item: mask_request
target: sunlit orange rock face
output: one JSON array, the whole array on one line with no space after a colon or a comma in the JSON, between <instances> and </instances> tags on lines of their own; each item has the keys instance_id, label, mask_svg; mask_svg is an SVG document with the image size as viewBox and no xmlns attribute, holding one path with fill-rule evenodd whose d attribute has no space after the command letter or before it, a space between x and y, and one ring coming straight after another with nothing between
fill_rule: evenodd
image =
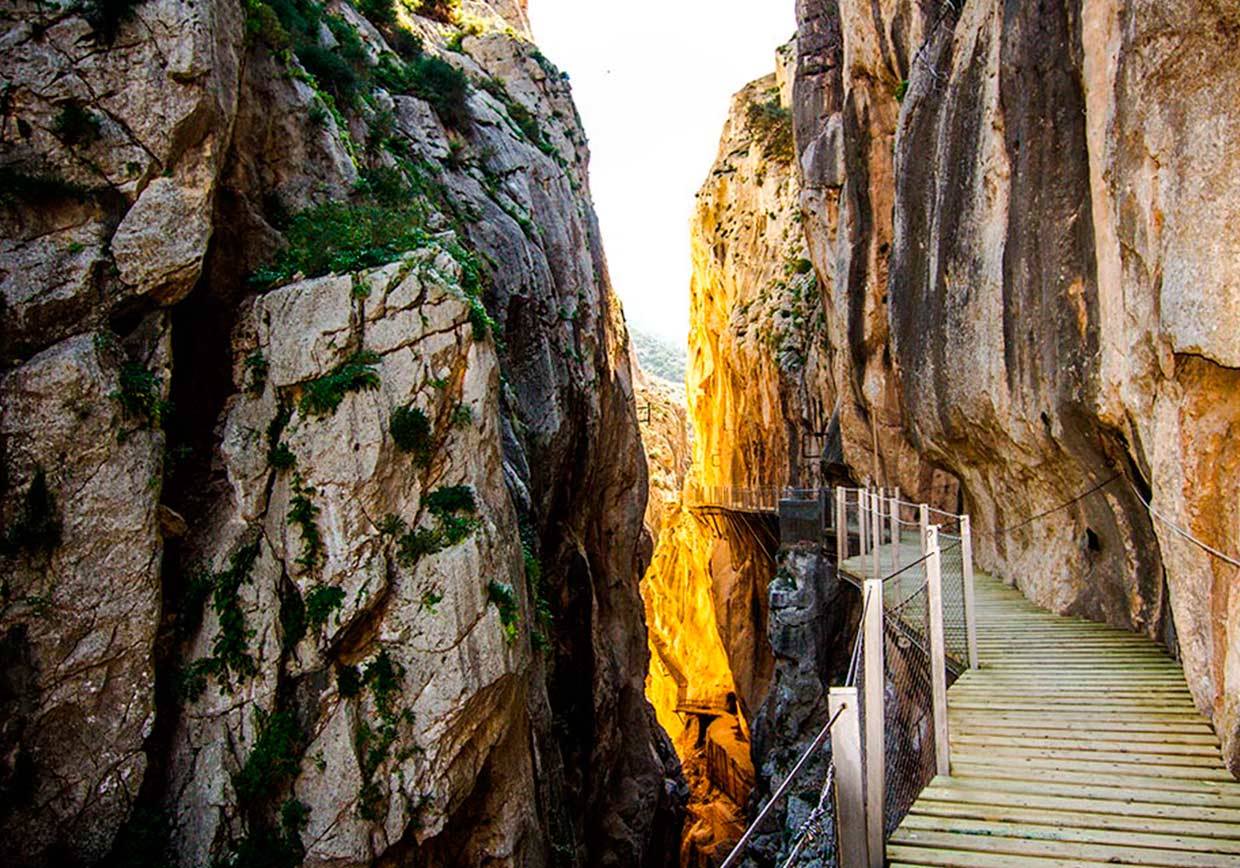
<instances>
[{"instance_id":1,"label":"sunlit orange rock face","mask_svg":"<svg viewBox=\"0 0 1240 868\"><path fill-rule=\"evenodd\" d=\"M752 83L735 96L722 135L718 158L698 195L691 236L693 261L686 415L660 408L660 395L644 392L652 409L643 431L651 468L652 489L646 522L657 540L653 558L642 584L652 656L646 691L661 724L672 736L692 792L681 864L703 867L720 863L744 828L742 809L754 782L747 719L758 710L770 686L774 663L767 637L767 588L773 568L772 554L740 516L697 508L698 494L666 498L671 480L688 493L714 486L751 487L817 484L820 453L834 404L826 380L825 324L818 281L809 261L798 216L800 191L792 164L792 136L786 76L778 73ZM687 469L667 467L686 448L693 457Z\"/></svg>"}]
</instances>

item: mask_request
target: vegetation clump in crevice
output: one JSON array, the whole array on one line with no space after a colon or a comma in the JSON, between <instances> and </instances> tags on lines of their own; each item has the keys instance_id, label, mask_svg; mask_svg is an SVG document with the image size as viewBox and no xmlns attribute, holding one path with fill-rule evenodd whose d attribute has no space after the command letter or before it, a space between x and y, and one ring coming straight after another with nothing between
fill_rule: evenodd
<instances>
[{"instance_id":1,"label":"vegetation clump in crevice","mask_svg":"<svg viewBox=\"0 0 1240 868\"><path fill-rule=\"evenodd\" d=\"M126 361L121 365L118 376L119 388L110 395L118 401L127 417L142 422L146 427L158 428L172 411L172 404L161 397L161 378L138 362Z\"/></svg>"},{"instance_id":2,"label":"vegetation clump in crevice","mask_svg":"<svg viewBox=\"0 0 1240 868\"><path fill-rule=\"evenodd\" d=\"M71 147L87 147L95 142L100 136L101 124L99 118L79 102L71 101L63 105L53 121L52 132L61 142Z\"/></svg>"},{"instance_id":3,"label":"vegetation clump in crevice","mask_svg":"<svg viewBox=\"0 0 1240 868\"><path fill-rule=\"evenodd\" d=\"M308 822L309 808L294 797L285 798L280 804L277 824L271 822L269 813L279 795L300 772L305 736L294 714L288 711L265 712L261 709L254 709L258 735L243 767L231 777L238 804L246 818L247 834L231 845L227 855L215 861L212 868L295 868L305 857L300 835Z\"/></svg>"},{"instance_id":4,"label":"vegetation clump in crevice","mask_svg":"<svg viewBox=\"0 0 1240 868\"><path fill-rule=\"evenodd\" d=\"M295 561L306 571L316 570L323 558L323 544L316 519L320 511L311 498L318 492L313 486L305 484L298 473L293 475L288 523L299 528L302 541L302 552Z\"/></svg>"},{"instance_id":5,"label":"vegetation clump in crevice","mask_svg":"<svg viewBox=\"0 0 1240 868\"><path fill-rule=\"evenodd\" d=\"M384 795L376 776L379 769L388 758L399 736L400 724L413 725L413 712L409 709L399 709L397 704L405 669L384 649L362 669L360 683L352 685L358 694L362 685L369 688L378 716L374 726L364 719L358 721L354 736L356 750L362 775L362 784L357 797L356 813L362 819L372 821L381 820ZM412 749L398 753L397 760L404 760L411 754Z\"/></svg>"},{"instance_id":6,"label":"vegetation clump in crevice","mask_svg":"<svg viewBox=\"0 0 1240 868\"><path fill-rule=\"evenodd\" d=\"M456 24L459 18L461 6L461 0L400 0L411 12L447 24Z\"/></svg>"},{"instance_id":7,"label":"vegetation clump in crevice","mask_svg":"<svg viewBox=\"0 0 1240 868\"><path fill-rule=\"evenodd\" d=\"M377 390L380 385L379 373L374 366L380 362L380 356L374 352L362 350L353 354L329 373L305 385L298 408L306 416L324 416L333 414L338 408L345 395L350 392Z\"/></svg>"},{"instance_id":8,"label":"vegetation clump in crevice","mask_svg":"<svg viewBox=\"0 0 1240 868\"><path fill-rule=\"evenodd\" d=\"M402 566L412 569L422 557L437 553L463 541L481 525L480 520L476 516L476 503L472 489L467 486L459 485L437 489L425 498L424 505L435 520L431 526L412 529L402 531L397 540L397 559Z\"/></svg>"},{"instance_id":9,"label":"vegetation clump in crevice","mask_svg":"<svg viewBox=\"0 0 1240 868\"><path fill-rule=\"evenodd\" d=\"M760 144L764 158L784 163L791 163L795 158L795 148L791 111L783 106L777 92L768 99L750 104L747 109L746 116L747 127L754 139Z\"/></svg>"},{"instance_id":10,"label":"vegetation clump in crevice","mask_svg":"<svg viewBox=\"0 0 1240 868\"><path fill-rule=\"evenodd\" d=\"M553 613L546 595L542 565L536 553L537 537L532 525L525 521L520 524L521 545L526 579L534 607L535 624L531 632L531 642L536 651L546 651L550 646L549 637L553 623Z\"/></svg>"},{"instance_id":11,"label":"vegetation clump in crevice","mask_svg":"<svg viewBox=\"0 0 1240 868\"><path fill-rule=\"evenodd\" d=\"M511 585L494 580L490 580L487 587L489 602L497 607L500 615L501 623L505 639L510 644L515 641L520 623L520 610L515 591Z\"/></svg>"},{"instance_id":12,"label":"vegetation clump in crevice","mask_svg":"<svg viewBox=\"0 0 1240 868\"><path fill-rule=\"evenodd\" d=\"M429 466L433 452L432 427L429 417L419 408L412 404L395 408L392 413L389 425L389 430L398 449L403 452L411 454L418 465L424 467Z\"/></svg>"},{"instance_id":13,"label":"vegetation clump in crevice","mask_svg":"<svg viewBox=\"0 0 1240 868\"><path fill-rule=\"evenodd\" d=\"M246 388L252 394L261 394L264 389L270 369L270 365L261 349L255 349L244 358L243 367L246 377Z\"/></svg>"},{"instance_id":14,"label":"vegetation clump in crevice","mask_svg":"<svg viewBox=\"0 0 1240 868\"><path fill-rule=\"evenodd\" d=\"M192 612L209 596L219 624L210 656L192 662L181 672L180 693L191 701L197 699L205 689L208 677L214 677L222 692L231 690L235 679L252 677L257 674L258 668L248 649L248 641L256 632L247 626L239 595L242 585L250 583L253 569L259 553L259 545L257 541L239 548L230 558L228 568L213 574L199 573L191 578L186 594L185 608Z\"/></svg>"},{"instance_id":15,"label":"vegetation clump in crevice","mask_svg":"<svg viewBox=\"0 0 1240 868\"><path fill-rule=\"evenodd\" d=\"M307 592L304 598L307 624L316 629L326 625L332 613L341 609L345 598L345 590L339 587L326 585L316 585Z\"/></svg>"},{"instance_id":16,"label":"vegetation clump in crevice","mask_svg":"<svg viewBox=\"0 0 1240 868\"><path fill-rule=\"evenodd\" d=\"M292 415L292 407L285 401L281 399L276 415L267 426L268 462L271 467L277 470L286 470L292 468L296 462L296 457L287 443L283 439L283 434Z\"/></svg>"}]
</instances>

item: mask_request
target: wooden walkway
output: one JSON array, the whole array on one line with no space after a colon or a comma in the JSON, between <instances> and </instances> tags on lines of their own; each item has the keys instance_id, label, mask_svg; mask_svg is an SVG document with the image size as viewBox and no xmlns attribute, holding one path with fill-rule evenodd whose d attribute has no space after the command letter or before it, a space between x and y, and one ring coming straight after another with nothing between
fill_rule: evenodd
<instances>
[{"instance_id":1,"label":"wooden walkway","mask_svg":"<svg viewBox=\"0 0 1240 868\"><path fill-rule=\"evenodd\" d=\"M1240 787L1223 765L1215 733L1194 707L1179 666L1150 640L1088 621L1058 617L1035 607L1021 593L979 573L976 580L978 635L981 669L967 671L948 691L952 776L934 778L892 837L886 851L891 865L978 866L1087 866L1107 864L1170 866L1240 866Z\"/></svg>"}]
</instances>

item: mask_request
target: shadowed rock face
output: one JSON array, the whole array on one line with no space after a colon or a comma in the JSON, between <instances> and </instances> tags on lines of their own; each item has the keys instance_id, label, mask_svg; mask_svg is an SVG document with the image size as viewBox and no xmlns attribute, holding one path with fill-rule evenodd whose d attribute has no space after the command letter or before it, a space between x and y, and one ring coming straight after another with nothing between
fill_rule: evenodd
<instances>
[{"instance_id":1,"label":"shadowed rock face","mask_svg":"<svg viewBox=\"0 0 1240 868\"><path fill-rule=\"evenodd\" d=\"M565 78L525 40L524 2L465 5L490 23L449 51L455 28L415 16L377 28L348 4L331 3L313 46L352 65L369 98L346 99L341 83L277 50L282 37L262 6L147 0L112 20L44 4L5 3L3 122L0 284L5 303L1 416L5 582L0 614L0 827L13 865L87 864L143 858L197 865L253 849L313 865L665 865L678 844L677 762L642 692L648 654L637 582L648 556L641 537L647 475L637 430L625 327L613 297L586 181L588 154ZM338 274L285 272L260 294L247 278L274 258L312 206L331 201L376 208L394 176L400 204L420 208L417 229L398 249L342 259ZM455 119L375 64L413 51L393 27L404 27L471 82ZM392 419L409 407L402 444Z\"/></svg>"},{"instance_id":2,"label":"shadowed rock face","mask_svg":"<svg viewBox=\"0 0 1240 868\"><path fill-rule=\"evenodd\" d=\"M1044 605L1162 637L1181 654L1195 701L1213 719L1233 768L1240 768L1234 659L1240 651L1240 628L1223 576L1235 571L1151 520L1139 497L1210 545L1233 552L1240 506L1223 492L1236 486L1238 405L1236 159L1240 120L1225 108L1240 73L1230 42L1240 25L1235 9L1209 2L1054 2L1037 7L991 2L923 6L801 0L794 98L810 257L834 287L827 304L846 460L859 473L870 471L875 442L888 463L877 477L929 495L924 467L946 470L959 479L965 507L976 519L979 559ZM1024 519L1060 506L1104 482L1105 487L1020 529ZM868 431L857 418L880 423Z\"/></svg>"}]
</instances>

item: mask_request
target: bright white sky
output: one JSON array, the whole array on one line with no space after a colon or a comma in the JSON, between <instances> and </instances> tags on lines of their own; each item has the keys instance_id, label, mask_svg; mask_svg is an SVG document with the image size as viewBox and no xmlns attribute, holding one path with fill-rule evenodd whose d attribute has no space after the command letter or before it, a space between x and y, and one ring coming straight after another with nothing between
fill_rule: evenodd
<instances>
[{"instance_id":1,"label":"bright white sky","mask_svg":"<svg viewBox=\"0 0 1240 868\"><path fill-rule=\"evenodd\" d=\"M687 335L690 264L689 225L696 193L713 163L731 95L750 81L774 71L775 49L795 33L794 0L529 0L534 36L545 56L569 74L591 148L591 184L613 283L625 306L626 318L636 327L680 341Z\"/></svg>"}]
</instances>

